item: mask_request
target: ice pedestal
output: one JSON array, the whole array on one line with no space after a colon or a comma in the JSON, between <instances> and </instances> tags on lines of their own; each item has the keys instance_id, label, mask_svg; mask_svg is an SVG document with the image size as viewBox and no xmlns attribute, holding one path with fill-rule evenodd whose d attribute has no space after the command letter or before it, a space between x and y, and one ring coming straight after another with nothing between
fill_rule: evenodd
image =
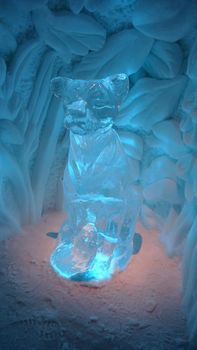
<instances>
[{"instance_id":1,"label":"ice pedestal","mask_svg":"<svg viewBox=\"0 0 197 350\"><path fill-rule=\"evenodd\" d=\"M68 215L60 230L58 244L50 259L52 266L57 273L63 277L81 281L102 280L109 279L116 270L123 270L127 265L133 253L133 240L136 222L141 203L141 196L137 185L131 183L130 179L132 170L129 159L124 150L117 133L112 128L113 120L116 116L118 107L122 100L126 96L128 88L128 79L126 75L120 74L115 76L95 81L79 81L63 78L56 78L51 82L55 94L63 98L65 111L65 125L70 128L70 146L67 166L64 173L65 209Z\"/></svg>"}]
</instances>

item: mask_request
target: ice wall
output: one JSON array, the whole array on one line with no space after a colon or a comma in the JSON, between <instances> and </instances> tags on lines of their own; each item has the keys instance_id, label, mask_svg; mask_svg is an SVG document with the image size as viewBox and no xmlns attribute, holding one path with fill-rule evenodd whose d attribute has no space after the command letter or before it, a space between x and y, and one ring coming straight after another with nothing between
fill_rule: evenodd
<instances>
[{"instance_id":1,"label":"ice wall","mask_svg":"<svg viewBox=\"0 0 197 350\"><path fill-rule=\"evenodd\" d=\"M56 99L52 97L49 87L50 79L57 75L91 79L121 72L128 73L130 80L130 91L117 119L115 125L126 151L130 157L133 169L131 177L141 184L144 198L141 214L141 221L149 228L158 227L161 233L160 237L169 256L180 255L183 259L183 300L188 319L190 338L193 343L197 342L197 223L196 215L197 202L197 0L99 0L0 0L0 211L1 239L20 231L22 224L37 222L45 209L62 207L62 184L61 179L66 160L68 145L68 136L63 127L63 118L62 107Z\"/></svg>"}]
</instances>

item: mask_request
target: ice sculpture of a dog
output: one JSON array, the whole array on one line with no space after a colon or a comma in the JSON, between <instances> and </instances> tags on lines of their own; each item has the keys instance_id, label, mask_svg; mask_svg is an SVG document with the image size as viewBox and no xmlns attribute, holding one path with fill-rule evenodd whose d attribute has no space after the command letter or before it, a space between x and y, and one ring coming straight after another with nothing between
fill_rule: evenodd
<instances>
[{"instance_id":1,"label":"ice sculpture of a dog","mask_svg":"<svg viewBox=\"0 0 197 350\"><path fill-rule=\"evenodd\" d=\"M110 278L114 270L122 270L127 266L133 251L133 238L135 226L140 204L140 195L130 180L132 170L127 156L116 132L112 127L113 120L118 117L118 109L123 99L127 96L129 84L128 78L124 73L98 80L76 80L60 77L52 79L52 90L55 95L63 99L65 115L65 126L70 129L70 147L67 166L64 175L64 185L65 207L68 217L60 229L60 240L51 257L51 263L54 269L63 277L78 280L102 280Z\"/></svg>"}]
</instances>

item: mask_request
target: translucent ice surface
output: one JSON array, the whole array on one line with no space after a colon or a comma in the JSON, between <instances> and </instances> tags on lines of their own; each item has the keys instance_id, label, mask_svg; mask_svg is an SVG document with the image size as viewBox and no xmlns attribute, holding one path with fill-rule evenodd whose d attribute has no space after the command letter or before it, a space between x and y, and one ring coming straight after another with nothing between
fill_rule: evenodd
<instances>
[{"instance_id":1,"label":"translucent ice surface","mask_svg":"<svg viewBox=\"0 0 197 350\"><path fill-rule=\"evenodd\" d=\"M65 126L70 129L70 147L67 166L64 173L65 208L68 215L60 230L60 240L57 247L51 257L51 263L55 271L64 277L76 280L104 280L110 278L115 270L123 270L127 265L133 253L133 239L136 221L140 205L140 193L137 187L132 184L130 174L132 170L130 161L124 150L117 133L112 128L113 121L117 115L118 107L127 94L128 88L128 78L124 73L100 80L88 81L60 78L52 79L52 89L55 94L63 98L65 117Z\"/></svg>"}]
</instances>

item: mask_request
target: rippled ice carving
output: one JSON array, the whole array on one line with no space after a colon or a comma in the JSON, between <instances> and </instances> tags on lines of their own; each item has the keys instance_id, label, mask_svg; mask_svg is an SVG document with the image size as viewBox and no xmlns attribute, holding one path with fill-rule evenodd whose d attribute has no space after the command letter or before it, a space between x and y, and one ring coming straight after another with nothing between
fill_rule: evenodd
<instances>
[{"instance_id":1,"label":"rippled ice carving","mask_svg":"<svg viewBox=\"0 0 197 350\"><path fill-rule=\"evenodd\" d=\"M65 115L65 126L70 129L70 146L68 162L64 175L65 207L68 216L60 230L60 240L51 257L51 265L57 273L66 278L85 281L96 280L104 280L110 278L115 270L123 270L127 265L133 253L133 241L135 225L140 205L141 199L139 190L130 180L132 170L127 156L116 132L112 127L113 121L117 116L119 106L128 93L128 77L123 73L100 80L75 80L59 77L52 79L52 89L54 94L63 99Z\"/></svg>"}]
</instances>

